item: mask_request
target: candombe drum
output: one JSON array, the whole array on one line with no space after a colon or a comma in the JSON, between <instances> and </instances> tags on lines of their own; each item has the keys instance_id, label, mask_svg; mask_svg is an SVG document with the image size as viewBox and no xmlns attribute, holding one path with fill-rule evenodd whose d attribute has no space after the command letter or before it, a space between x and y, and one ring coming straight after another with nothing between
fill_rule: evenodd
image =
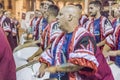
<instances>
[{"instance_id":1,"label":"candombe drum","mask_svg":"<svg viewBox=\"0 0 120 80\"><path fill-rule=\"evenodd\" d=\"M109 65L111 69L114 79L115 80L120 80L120 68L114 63L113 63Z\"/></svg>"},{"instance_id":2,"label":"candombe drum","mask_svg":"<svg viewBox=\"0 0 120 80\"><path fill-rule=\"evenodd\" d=\"M17 80L42 80L50 78L49 77L49 73L46 72L44 76L42 78L38 78L37 76L38 70L39 72L40 63L39 62L34 64L33 64L24 68L17 71L16 72ZM27 47L29 48L24 48L14 53L14 57L16 65L16 69L17 68L28 63L26 60L38 50L38 47Z\"/></svg>"}]
</instances>

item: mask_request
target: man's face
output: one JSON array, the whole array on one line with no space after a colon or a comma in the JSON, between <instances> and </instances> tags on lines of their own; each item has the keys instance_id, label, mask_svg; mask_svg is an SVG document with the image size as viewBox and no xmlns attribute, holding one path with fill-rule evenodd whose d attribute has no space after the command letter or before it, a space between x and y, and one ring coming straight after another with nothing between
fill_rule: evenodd
<instances>
[{"instance_id":1,"label":"man's face","mask_svg":"<svg viewBox=\"0 0 120 80\"><path fill-rule=\"evenodd\" d=\"M35 16L37 17L42 16L42 13L39 11L35 11Z\"/></svg>"},{"instance_id":2,"label":"man's face","mask_svg":"<svg viewBox=\"0 0 120 80\"><path fill-rule=\"evenodd\" d=\"M89 15L93 17L95 17L97 13L98 9L98 7L94 7L96 6L94 4L90 4L89 7Z\"/></svg>"},{"instance_id":3,"label":"man's face","mask_svg":"<svg viewBox=\"0 0 120 80\"><path fill-rule=\"evenodd\" d=\"M66 9L62 8L64 9L61 9L57 17L60 29L64 31L67 31L67 25L66 27L67 20L68 14L67 16Z\"/></svg>"},{"instance_id":4,"label":"man's face","mask_svg":"<svg viewBox=\"0 0 120 80\"><path fill-rule=\"evenodd\" d=\"M41 2L42 6L40 8L41 12L45 15L43 15L46 19L47 15L47 11L49 6L53 4L52 3L48 1L43 1Z\"/></svg>"},{"instance_id":5,"label":"man's face","mask_svg":"<svg viewBox=\"0 0 120 80\"><path fill-rule=\"evenodd\" d=\"M51 14L50 15L50 10L47 10L45 14L43 15L48 19Z\"/></svg>"},{"instance_id":6,"label":"man's face","mask_svg":"<svg viewBox=\"0 0 120 80\"><path fill-rule=\"evenodd\" d=\"M119 8L118 8L114 10L114 17L120 17L120 12Z\"/></svg>"},{"instance_id":7,"label":"man's face","mask_svg":"<svg viewBox=\"0 0 120 80\"><path fill-rule=\"evenodd\" d=\"M7 11L5 14L6 16L10 18L11 16L11 12Z\"/></svg>"},{"instance_id":8,"label":"man's face","mask_svg":"<svg viewBox=\"0 0 120 80\"><path fill-rule=\"evenodd\" d=\"M45 12L46 12L49 6L53 4L52 3L48 1L44 1L40 3L44 5L42 7L44 11Z\"/></svg>"}]
</instances>

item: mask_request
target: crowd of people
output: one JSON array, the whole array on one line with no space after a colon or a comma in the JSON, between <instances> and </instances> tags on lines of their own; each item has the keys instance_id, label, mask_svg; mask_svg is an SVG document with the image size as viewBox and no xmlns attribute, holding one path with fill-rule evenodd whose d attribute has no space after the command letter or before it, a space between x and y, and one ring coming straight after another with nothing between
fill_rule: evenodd
<instances>
[{"instance_id":1,"label":"crowd of people","mask_svg":"<svg viewBox=\"0 0 120 80\"><path fill-rule=\"evenodd\" d=\"M26 60L29 62L36 60L39 61L41 65L39 68L39 72L38 77L41 77L40 78L44 76L45 72L50 72L50 77L51 79L60 80L114 80L114 78L108 63L112 60L119 68L120 66L120 19L119 7L118 9L114 11L114 17L113 19L109 19L109 17L104 16L101 14L102 8L101 10L102 4L99 0L90 1L88 9L89 10L89 14L82 14L83 9L81 5L79 4L71 4L67 5L60 9L59 8L52 0L43 0L40 5L40 10L35 10L34 12L34 16L30 21L29 28L25 31L26 35L25 37L26 41L28 41L32 39L32 41L25 43L21 45L18 45L17 41L19 38L17 37L18 33L17 28L18 30L18 21L16 20L11 16L9 11L5 11L3 10L3 6L4 5L0 4L0 43L0 76L0 80L16 80L15 67L16 69L15 65L12 52L15 52L26 47L28 47L32 46L36 44L39 48L39 50L37 51ZM9 68L6 66L10 66Z\"/></svg>"}]
</instances>

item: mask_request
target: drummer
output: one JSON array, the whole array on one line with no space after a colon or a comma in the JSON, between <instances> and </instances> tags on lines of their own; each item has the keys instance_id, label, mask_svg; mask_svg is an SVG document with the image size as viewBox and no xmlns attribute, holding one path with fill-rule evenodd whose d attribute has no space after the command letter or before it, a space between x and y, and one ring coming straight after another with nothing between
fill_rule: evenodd
<instances>
[{"instance_id":1,"label":"drummer","mask_svg":"<svg viewBox=\"0 0 120 80\"><path fill-rule=\"evenodd\" d=\"M42 32L47 25L48 24L47 21L47 15L46 15L48 7L53 4L55 3L51 0L43 0L41 3L40 8L41 10L39 11L41 11L43 15L41 20L39 24L39 28L36 28L39 29L39 33L38 30L35 32L37 32L36 37L37 35L36 39L38 39L35 43L34 42L26 44L21 45L15 48L14 51L14 52L19 50L23 48L32 46L36 44L36 42L39 43L40 43L40 41L41 37L40 37L42 33ZM41 24L41 22L42 22L42 23ZM42 25L42 26L41 27L41 25ZM39 36L39 39L38 38Z\"/></svg>"},{"instance_id":2,"label":"drummer","mask_svg":"<svg viewBox=\"0 0 120 80\"><path fill-rule=\"evenodd\" d=\"M51 43L53 43L53 42L57 36L61 34L62 31L59 29L58 23L56 17L58 15L59 9L56 5L50 5L48 8L47 14L48 16L48 23L49 23L45 29L43 31L42 37L41 38L40 47L38 51L30 57L29 56L28 61L32 60L35 56L39 56L45 49L46 51L46 48L50 48L51 47Z\"/></svg>"},{"instance_id":3,"label":"drummer","mask_svg":"<svg viewBox=\"0 0 120 80\"><path fill-rule=\"evenodd\" d=\"M80 9L73 5L70 5L63 7L60 11L58 16L57 17L60 27L60 28L63 32L64 33L57 37L53 43L51 48L49 49L48 49L42 53L39 60L41 63L41 65L39 71L39 77L43 77L44 73L46 72L50 72L50 78L56 78L59 80L105 80L110 79L108 80L113 80L113 78L110 69L107 64L99 49L96 47L95 40L92 34L87 31L87 30L80 26L79 27L79 23L78 23L81 12L80 13Z\"/></svg>"},{"instance_id":4,"label":"drummer","mask_svg":"<svg viewBox=\"0 0 120 80\"><path fill-rule=\"evenodd\" d=\"M103 49L103 52L105 56L106 57L111 60L116 62L115 63L115 64L120 67L120 23L119 25L115 27L115 30L112 36L110 36L107 38L106 39L106 43ZM111 56L110 58L108 57Z\"/></svg>"},{"instance_id":5,"label":"drummer","mask_svg":"<svg viewBox=\"0 0 120 80\"><path fill-rule=\"evenodd\" d=\"M111 36L113 32L113 28L112 25L109 20L105 17L101 15L102 6L101 8L102 4L100 1L101 0L94 0L96 1L91 1L89 4L89 13L90 17L92 17L91 21L89 18L89 21L87 21L84 27L90 32L94 35L97 43L97 46L100 47L100 48L102 52L102 49L105 43L105 39L109 36Z\"/></svg>"},{"instance_id":6,"label":"drummer","mask_svg":"<svg viewBox=\"0 0 120 80\"><path fill-rule=\"evenodd\" d=\"M44 50L49 47L50 47L51 44L58 35L61 34L62 31L59 29L58 24L56 17L58 15L59 9L56 5L50 5L48 8L46 15L47 14L48 23L49 23L45 29L43 31L42 38L41 36L41 41L38 40L38 43L40 43L40 47L38 51L34 53L31 57L28 58L28 61L31 61L35 56L39 56L42 52ZM17 50L24 48L24 47L28 47L36 42L31 42L33 43L28 44L30 43L17 47L16 50L19 49Z\"/></svg>"}]
</instances>

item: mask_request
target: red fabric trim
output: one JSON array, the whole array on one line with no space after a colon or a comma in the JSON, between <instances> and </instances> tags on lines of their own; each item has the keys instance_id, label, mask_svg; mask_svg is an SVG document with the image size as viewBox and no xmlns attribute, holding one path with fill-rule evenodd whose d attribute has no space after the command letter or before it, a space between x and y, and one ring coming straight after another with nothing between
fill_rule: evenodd
<instances>
[{"instance_id":1,"label":"red fabric trim","mask_svg":"<svg viewBox=\"0 0 120 80\"><path fill-rule=\"evenodd\" d=\"M80 50L76 51L76 53L85 53L86 54L87 53L94 56L94 52L93 54L87 51L78 51ZM83 50L84 50L84 49L83 48Z\"/></svg>"},{"instance_id":2,"label":"red fabric trim","mask_svg":"<svg viewBox=\"0 0 120 80\"><path fill-rule=\"evenodd\" d=\"M39 27L39 24L41 20L41 19L44 17L40 16L38 21L37 22L36 26Z\"/></svg>"},{"instance_id":3,"label":"red fabric trim","mask_svg":"<svg viewBox=\"0 0 120 80\"><path fill-rule=\"evenodd\" d=\"M111 34L113 34L113 31L109 32L104 36L106 37Z\"/></svg>"},{"instance_id":4,"label":"red fabric trim","mask_svg":"<svg viewBox=\"0 0 120 80\"><path fill-rule=\"evenodd\" d=\"M57 37L55 37L51 39L50 42L51 43L53 43L56 38ZM49 43L48 45L50 45Z\"/></svg>"},{"instance_id":5,"label":"red fabric trim","mask_svg":"<svg viewBox=\"0 0 120 80\"><path fill-rule=\"evenodd\" d=\"M88 30L90 33L91 24L93 28L93 20L95 19L92 19L91 23L88 24Z\"/></svg>"},{"instance_id":6,"label":"red fabric trim","mask_svg":"<svg viewBox=\"0 0 120 80\"><path fill-rule=\"evenodd\" d=\"M76 34L76 30L77 32L78 30L81 26L80 25L76 27L75 31L74 31L69 45L68 52L69 53L73 51L75 49L73 48L74 42L74 38Z\"/></svg>"},{"instance_id":7,"label":"red fabric trim","mask_svg":"<svg viewBox=\"0 0 120 80\"><path fill-rule=\"evenodd\" d=\"M47 33L48 37L47 35L48 39L47 43L48 42L47 44L50 45L51 43L50 39L51 35L50 37L51 31L52 26L53 28L52 24L54 24L57 20L56 19L52 21L48 27L48 35Z\"/></svg>"},{"instance_id":8,"label":"red fabric trim","mask_svg":"<svg viewBox=\"0 0 120 80\"><path fill-rule=\"evenodd\" d=\"M40 63L44 63L47 64L48 67L50 67L50 63L43 58L41 57L40 56L39 61Z\"/></svg>"},{"instance_id":9,"label":"red fabric trim","mask_svg":"<svg viewBox=\"0 0 120 80\"><path fill-rule=\"evenodd\" d=\"M56 46L60 40L64 35L66 33L61 33L59 37L58 36L55 44L55 46Z\"/></svg>"},{"instance_id":10,"label":"red fabric trim","mask_svg":"<svg viewBox=\"0 0 120 80\"><path fill-rule=\"evenodd\" d=\"M71 58L71 60L70 58L68 62L72 63L76 65L87 67L91 68L92 69L94 70L92 72L82 71L77 71L81 74L83 74L89 76L87 75L91 75L95 74L96 71L97 73L97 68L96 64L91 61L89 61L83 58Z\"/></svg>"},{"instance_id":11,"label":"red fabric trim","mask_svg":"<svg viewBox=\"0 0 120 80\"><path fill-rule=\"evenodd\" d=\"M50 55L49 55L48 51L46 51L47 55L51 58L53 57Z\"/></svg>"},{"instance_id":12,"label":"red fabric trim","mask_svg":"<svg viewBox=\"0 0 120 80\"><path fill-rule=\"evenodd\" d=\"M43 44L43 48L45 44L44 43L46 35L48 36L49 34L50 33L46 34L49 30L50 25L48 24L44 30L42 36ZM48 38L48 40L47 43L49 40Z\"/></svg>"}]
</instances>

